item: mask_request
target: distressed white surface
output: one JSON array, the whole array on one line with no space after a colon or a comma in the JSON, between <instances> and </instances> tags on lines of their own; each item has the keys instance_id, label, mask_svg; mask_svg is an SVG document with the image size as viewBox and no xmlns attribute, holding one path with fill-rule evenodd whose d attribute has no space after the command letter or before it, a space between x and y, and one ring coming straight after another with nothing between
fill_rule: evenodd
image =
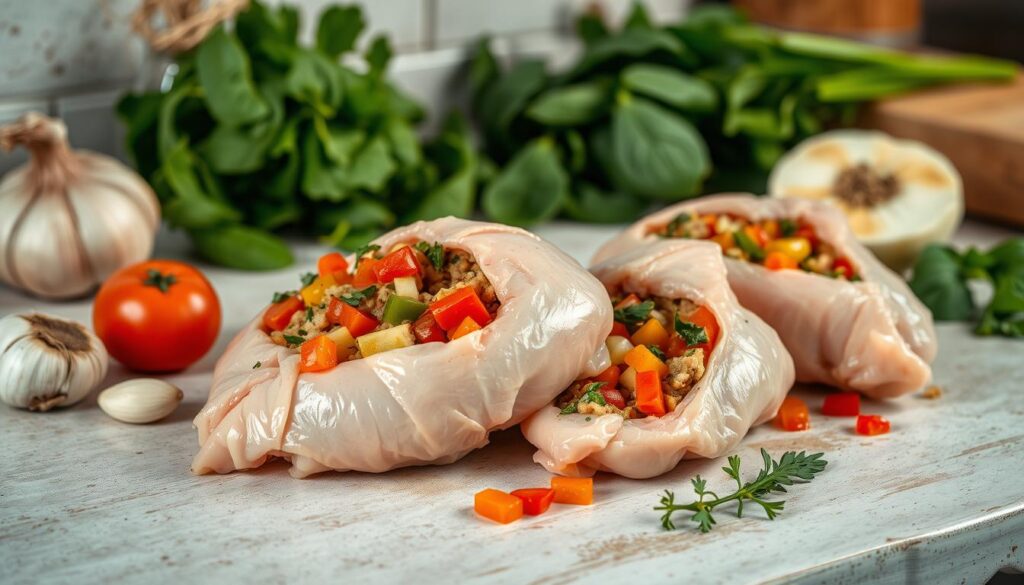
<instances>
[{"instance_id":1,"label":"distressed white surface","mask_svg":"<svg viewBox=\"0 0 1024 585\"><path fill-rule=\"evenodd\" d=\"M186 399L171 419L152 426L125 425L103 415L92 398L69 410L37 415L0 407L0 434L4 449L0 489L0 570L4 583L72 582L395 582L564 583L580 581L743 583L793 579L814 582L981 582L1001 567L1024 569L1024 403L1020 372L1024 362L1024 342L971 337L965 325L942 325L934 378L945 394L934 402L913 396L886 404L867 402L863 410L888 416L894 432L873 438L854 435L851 420L816 416L824 389L799 389L812 408L812 431L788 434L764 425L750 434L741 447L748 475L756 472L757 449L825 451L829 469L810 485L792 489L783 516L771 523L755 511L740 520L724 509L712 534L699 535L680 517L676 533L663 532L653 508L665 487L687 500L691 475L703 473L712 489L728 489L718 461L688 461L666 476L642 482L599 474L594 507L557 506L544 516L501 527L476 518L471 510L473 492L488 487L507 489L546 484L550 476L531 461L532 450L515 429L492 436L493 444L447 467L413 468L385 474L326 474L307 480L292 480L281 463L250 473L195 478L187 471L197 443L190 421L205 400L214 354L171 380L185 389ZM292 285L301 265L277 273L251 274L208 269L225 309L225 325L215 353L267 299L268 291ZM615 229L554 224L538 231L584 261ZM0 314L37 308L89 321L88 301L49 306L0 288ZM1011 233L970 223L962 232L961 242L988 242ZM157 254L179 256L184 248L181 238L163 233ZM300 258L310 263L321 250L302 248ZM110 384L127 375L114 366Z\"/></svg>"}]
</instances>

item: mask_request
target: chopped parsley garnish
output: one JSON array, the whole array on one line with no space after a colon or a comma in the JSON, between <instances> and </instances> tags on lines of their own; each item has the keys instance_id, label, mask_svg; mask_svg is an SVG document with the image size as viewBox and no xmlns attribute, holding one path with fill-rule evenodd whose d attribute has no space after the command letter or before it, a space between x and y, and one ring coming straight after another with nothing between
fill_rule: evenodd
<instances>
[{"instance_id":1,"label":"chopped parsley garnish","mask_svg":"<svg viewBox=\"0 0 1024 585\"><path fill-rule=\"evenodd\" d=\"M314 313L314 311L312 307L308 307L306 311L306 321L310 321L309 322L313 321Z\"/></svg>"},{"instance_id":2,"label":"chopped parsley garnish","mask_svg":"<svg viewBox=\"0 0 1024 585\"><path fill-rule=\"evenodd\" d=\"M257 361L253 366L252 369L257 369L261 367L262 365L261 361Z\"/></svg>"},{"instance_id":3,"label":"chopped parsley garnish","mask_svg":"<svg viewBox=\"0 0 1024 585\"><path fill-rule=\"evenodd\" d=\"M300 275L301 284L305 287L310 285L317 279L317 274L308 272Z\"/></svg>"},{"instance_id":4,"label":"chopped parsley garnish","mask_svg":"<svg viewBox=\"0 0 1024 585\"><path fill-rule=\"evenodd\" d=\"M790 219L786 218L779 221L779 226L780 232L783 237L788 237L792 236L796 233L797 229L797 223Z\"/></svg>"},{"instance_id":5,"label":"chopped parsley garnish","mask_svg":"<svg viewBox=\"0 0 1024 585\"><path fill-rule=\"evenodd\" d=\"M290 335L284 335L285 341L290 345L301 345L305 340L303 337Z\"/></svg>"},{"instance_id":6,"label":"chopped parsley garnish","mask_svg":"<svg viewBox=\"0 0 1024 585\"><path fill-rule=\"evenodd\" d=\"M374 284L361 290L356 290L349 294L343 294L338 297L343 302L353 307L358 307L362 301L376 293L377 288Z\"/></svg>"},{"instance_id":7,"label":"chopped parsley garnish","mask_svg":"<svg viewBox=\"0 0 1024 585\"><path fill-rule=\"evenodd\" d=\"M649 351L653 354L660 360L664 362L666 357L663 351L659 347L652 345L648 345L647 347Z\"/></svg>"},{"instance_id":8,"label":"chopped parsley garnish","mask_svg":"<svg viewBox=\"0 0 1024 585\"><path fill-rule=\"evenodd\" d=\"M441 270L444 260L444 247L439 243L435 242L431 245L424 241L421 241L416 244L415 248L426 256L431 262L436 270Z\"/></svg>"},{"instance_id":9,"label":"chopped parsley garnish","mask_svg":"<svg viewBox=\"0 0 1024 585\"><path fill-rule=\"evenodd\" d=\"M375 244L368 244L358 248L355 252L355 268L358 268L360 260L367 254L371 252L379 251L381 249L379 245Z\"/></svg>"},{"instance_id":10,"label":"chopped parsley garnish","mask_svg":"<svg viewBox=\"0 0 1024 585\"><path fill-rule=\"evenodd\" d=\"M733 234L734 241L740 249L748 255L751 260L760 261L765 258L765 252L751 237L741 230L736 230Z\"/></svg>"},{"instance_id":11,"label":"chopped parsley garnish","mask_svg":"<svg viewBox=\"0 0 1024 585\"><path fill-rule=\"evenodd\" d=\"M273 294L272 301L275 304L282 302L293 296L297 294L297 291L291 290L293 291L276 292Z\"/></svg>"},{"instance_id":12,"label":"chopped parsley garnish","mask_svg":"<svg viewBox=\"0 0 1024 585\"><path fill-rule=\"evenodd\" d=\"M641 303L634 304L623 308L614 310L614 320L631 326L639 324L647 319L654 307L654 302L649 300Z\"/></svg>"},{"instance_id":13,"label":"chopped parsley garnish","mask_svg":"<svg viewBox=\"0 0 1024 585\"><path fill-rule=\"evenodd\" d=\"M669 222L666 226L666 236L673 236L683 225L691 220L691 214L684 212L678 215Z\"/></svg>"},{"instance_id":14,"label":"chopped parsley garnish","mask_svg":"<svg viewBox=\"0 0 1024 585\"><path fill-rule=\"evenodd\" d=\"M709 341L705 328L690 322L682 321L677 313L675 316L674 329L686 343L689 346L705 343Z\"/></svg>"},{"instance_id":15,"label":"chopped parsley garnish","mask_svg":"<svg viewBox=\"0 0 1024 585\"><path fill-rule=\"evenodd\" d=\"M595 403L602 406L607 405L604 397L599 391L601 387L605 385L605 382L594 382L589 384L584 388L584 392L577 398L569 403L561 409L560 414L572 414L578 412L578 405L581 403Z\"/></svg>"},{"instance_id":16,"label":"chopped parsley garnish","mask_svg":"<svg viewBox=\"0 0 1024 585\"><path fill-rule=\"evenodd\" d=\"M299 329L298 332L299 334L303 336L307 335L307 331L303 329Z\"/></svg>"}]
</instances>

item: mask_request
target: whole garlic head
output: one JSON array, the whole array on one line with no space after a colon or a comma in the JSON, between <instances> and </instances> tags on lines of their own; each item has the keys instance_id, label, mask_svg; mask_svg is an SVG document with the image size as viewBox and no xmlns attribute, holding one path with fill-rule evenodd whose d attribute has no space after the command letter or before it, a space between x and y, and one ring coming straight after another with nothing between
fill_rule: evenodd
<instances>
[{"instance_id":1,"label":"whole garlic head","mask_svg":"<svg viewBox=\"0 0 1024 585\"><path fill-rule=\"evenodd\" d=\"M32 153L27 164L8 173L0 183L0 281L44 298L61 299L84 295L119 268L145 259L149 256L160 220L159 206L153 191L143 179L115 159L95 153L70 150L65 126L61 121L30 112L11 125L0 128L0 148L8 151L21 144Z\"/></svg>"},{"instance_id":2,"label":"whole garlic head","mask_svg":"<svg viewBox=\"0 0 1024 585\"><path fill-rule=\"evenodd\" d=\"M964 213L963 191L960 175L945 156L924 144L908 140L899 140L881 132L858 130L835 130L803 141L777 163L769 179L769 195L777 197L795 197L825 200L844 212L856 237L893 270L900 271L910 266L928 243L947 241L959 225Z\"/></svg>"},{"instance_id":3,"label":"whole garlic head","mask_svg":"<svg viewBox=\"0 0 1024 585\"><path fill-rule=\"evenodd\" d=\"M0 319L0 400L9 405L34 411L45 411L55 407L71 406L81 400L102 382L108 367L108 354L99 339L79 323L48 315L35 313L24 315L11 314Z\"/></svg>"}]
</instances>

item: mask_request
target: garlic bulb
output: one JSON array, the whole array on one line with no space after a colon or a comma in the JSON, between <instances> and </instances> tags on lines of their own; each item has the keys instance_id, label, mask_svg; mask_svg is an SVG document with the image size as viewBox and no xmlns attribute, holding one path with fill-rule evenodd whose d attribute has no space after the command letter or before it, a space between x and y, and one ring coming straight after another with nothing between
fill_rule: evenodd
<instances>
[{"instance_id":1,"label":"garlic bulb","mask_svg":"<svg viewBox=\"0 0 1024 585\"><path fill-rule=\"evenodd\" d=\"M67 142L65 125L60 121L35 113L29 113L10 125L0 128L0 149L9 150L20 144L32 152L28 164L9 172L0 184L0 281L47 299L63 299L84 295L119 268L145 259L149 256L160 219L158 202L152 190L138 175L114 159L100 154L71 150Z\"/></svg>"},{"instance_id":2,"label":"garlic bulb","mask_svg":"<svg viewBox=\"0 0 1024 585\"><path fill-rule=\"evenodd\" d=\"M183 392L178 388L164 381L150 378L144 378L124 381L104 390L99 394L98 403L101 409L114 419L127 423L140 424L154 422L167 416L175 410L183 398Z\"/></svg>"},{"instance_id":3,"label":"garlic bulb","mask_svg":"<svg viewBox=\"0 0 1024 585\"><path fill-rule=\"evenodd\" d=\"M0 400L12 406L37 411L45 411L55 407L71 406L86 396L105 378L108 365L108 355L100 340L79 323L43 314L11 315L0 318Z\"/></svg>"},{"instance_id":4,"label":"garlic bulb","mask_svg":"<svg viewBox=\"0 0 1024 585\"><path fill-rule=\"evenodd\" d=\"M857 238L892 269L900 271L911 265L926 245L933 242L947 241L960 223L964 210L961 177L946 157L924 144L907 140L899 140L880 132L857 130L835 130L806 140L781 159L773 169L769 182L769 194L778 197L798 197L824 200L835 205L845 213Z\"/></svg>"}]
</instances>

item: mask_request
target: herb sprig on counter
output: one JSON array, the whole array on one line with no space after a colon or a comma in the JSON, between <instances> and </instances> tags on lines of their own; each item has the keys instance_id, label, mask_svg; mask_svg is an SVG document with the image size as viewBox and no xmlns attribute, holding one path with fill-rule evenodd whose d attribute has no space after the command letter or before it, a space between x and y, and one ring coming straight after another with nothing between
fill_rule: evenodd
<instances>
[{"instance_id":1,"label":"herb sprig on counter","mask_svg":"<svg viewBox=\"0 0 1024 585\"><path fill-rule=\"evenodd\" d=\"M740 474L740 458L737 454L728 458L729 465L721 469L737 483L737 490L733 493L723 497L707 489L705 480L699 475L690 480L698 499L688 504L676 504L674 492L667 490L661 500L661 505L653 509L664 512L661 519L663 527L668 531L677 528L672 520L673 513L686 511L694 513L689 519L696 522L700 531L707 534L716 522L713 513L719 506L735 501L737 517L742 517L744 502L751 502L760 506L771 521L783 510L785 502L780 500L771 501L765 498L772 492L786 493L786 486L809 482L828 465L821 453L808 455L804 452L787 452L778 460L773 460L766 450L762 449L763 467L753 481L744 483Z\"/></svg>"},{"instance_id":2,"label":"herb sprig on counter","mask_svg":"<svg viewBox=\"0 0 1024 585\"><path fill-rule=\"evenodd\" d=\"M941 321L963 321L977 319L976 333L980 335L998 334L1011 337L1024 337L1024 238L1013 238L993 247L986 252L973 247L960 254L950 247L934 244L926 248L919 257L914 267L910 287L918 297L931 311L935 319ZM992 299L979 315L975 300L967 284L972 280L988 281L993 287Z\"/></svg>"}]
</instances>

